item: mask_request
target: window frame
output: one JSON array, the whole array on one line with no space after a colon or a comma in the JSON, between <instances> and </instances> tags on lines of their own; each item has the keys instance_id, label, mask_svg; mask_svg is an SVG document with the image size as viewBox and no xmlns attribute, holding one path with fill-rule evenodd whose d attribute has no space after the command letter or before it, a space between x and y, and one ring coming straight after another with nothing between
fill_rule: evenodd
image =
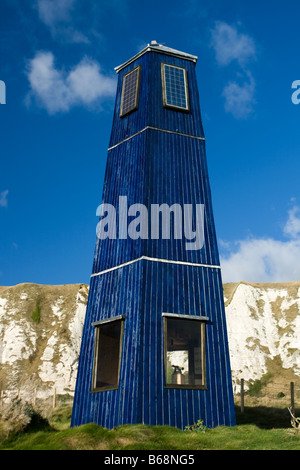
<instances>
[{"instance_id":1,"label":"window frame","mask_svg":"<svg viewBox=\"0 0 300 470\"><path fill-rule=\"evenodd\" d=\"M126 116L132 112L138 109L139 101L140 86L141 78L141 72L142 66L138 65L131 70L126 73L123 77L122 88L121 100L120 109L120 118L122 118ZM133 107L125 112L123 112L123 103L125 88L125 84L126 78L129 74L133 73L137 68L138 70L137 82L136 87L135 102Z\"/></svg>"},{"instance_id":2,"label":"window frame","mask_svg":"<svg viewBox=\"0 0 300 470\"><path fill-rule=\"evenodd\" d=\"M120 315L118 316L103 320L92 323L95 328L95 334L94 351L92 376L91 393L93 393L111 390L117 390L119 387L119 383L122 353L124 332L124 326L126 315ZM98 359L99 359L100 333L101 327L114 322L121 322L119 345L118 372L117 370L117 384L109 386L99 387L96 386L97 379Z\"/></svg>"},{"instance_id":3,"label":"window frame","mask_svg":"<svg viewBox=\"0 0 300 470\"><path fill-rule=\"evenodd\" d=\"M166 108L188 113L190 112L190 104L188 86L188 81L187 72L186 68L167 63L162 62L161 67L162 82L163 102L163 106ZM167 101L166 85L165 72L165 66L167 66L180 69L184 71L184 81L185 87L186 103L187 107L186 108L174 105L168 104Z\"/></svg>"},{"instance_id":4,"label":"window frame","mask_svg":"<svg viewBox=\"0 0 300 470\"><path fill-rule=\"evenodd\" d=\"M205 316L200 316L186 315L170 313L163 313L163 325L164 347L164 382L165 380L164 388L177 389L188 389L207 390L206 365L206 326L209 318ZM171 384L167 383L167 364L168 360L167 355L168 348L167 343L167 325L168 319L188 321L200 322L200 327L201 341L200 345L201 349L201 359L202 379L202 383L197 385L181 384Z\"/></svg>"}]
</instances>

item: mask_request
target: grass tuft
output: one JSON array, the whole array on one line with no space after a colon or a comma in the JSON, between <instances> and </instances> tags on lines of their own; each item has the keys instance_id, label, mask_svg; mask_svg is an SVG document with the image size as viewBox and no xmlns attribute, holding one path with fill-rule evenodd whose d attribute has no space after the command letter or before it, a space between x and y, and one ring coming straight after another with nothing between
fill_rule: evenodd
<instances>
[{"instance_id":1,"label":"grass tuft","mask_svg":"<svg viewBox=\"0 0 300 470\"><path fill-rule=\"evenodd\" d=\"M39 324L41 319L41 310L40 305L40 301L39 297L36 301L35 307L31 315L31 319L32 319L34 323Z\"/></svg>"}]
</instances>

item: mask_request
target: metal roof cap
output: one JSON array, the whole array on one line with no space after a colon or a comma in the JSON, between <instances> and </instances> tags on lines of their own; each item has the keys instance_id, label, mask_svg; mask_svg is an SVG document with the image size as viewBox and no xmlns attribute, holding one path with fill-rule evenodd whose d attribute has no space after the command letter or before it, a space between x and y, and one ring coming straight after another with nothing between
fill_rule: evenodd
<instances>
[{"instance_id":1,"label":"metal roof cap","mask_svg":"<svg viewBox=\"0 0 300 470\"><path fill-rule=\"evenodd\" d=\"M155 41L151 41L145 48L133 57L124 63L114 68L114 70L118 73L124 68L147 52L157 52L176 57L181 58L192 61L195 63L197 62L198 58L197 56L193 55L173 49L160 44Z\"/></svg>"}]
</instances>

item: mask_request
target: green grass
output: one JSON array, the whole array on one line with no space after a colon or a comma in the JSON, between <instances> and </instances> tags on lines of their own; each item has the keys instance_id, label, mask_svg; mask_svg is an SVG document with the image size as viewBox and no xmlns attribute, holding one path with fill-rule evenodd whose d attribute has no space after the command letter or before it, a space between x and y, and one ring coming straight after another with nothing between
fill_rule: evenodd
<instances>
[{"instance_id":1,"label":"green grass","mask_svg":"<svg viewBox=\"0 0 300 470\"><path fill-rule=\"evenodd\" d=\"M35 308L32 312L31 317L32 321L37 324L39 324L41 319L41 313L40 300L39 297L36 301Z\"/></svg>"},{"instance_id":2,"label":"green grass","mask_svg":"<svg viewBox=\"0 0 300 470\"><path fill-rule=\"evenodd\" d=\"M186 432L166 426L126 425L113 430L108 430L93 424L87 424L77 428L60 431L41 431L34 433L26 433L5 441L0 448L2 450L70 450L74 449L81 450L296 450L300 450L300 437L292 430L281 429L263 430L254 425L240 425L233 428L220 427L197 433Z\"/></svg>"},{"instance_id":3,"label":"green grass","mask_svg":"<svg viewBox=\"0 0 300 470\"><path fill-rule=\"evenodd\" d=\"M262 407L245 409L245 413L241 415L237 408L237 426L231 428L227 427L219 427L198 432L188 432L167 426L126 425L110 430L101 427L91 423L70 430L70 417L71 407L63 406L54 413L50 420L50 426L35 432L30 431L11 436L0 444L0 450L141 450L300 450L300 435L290 426L290 422L285 410L269 409Z\"/></svg>"}]
</instances>

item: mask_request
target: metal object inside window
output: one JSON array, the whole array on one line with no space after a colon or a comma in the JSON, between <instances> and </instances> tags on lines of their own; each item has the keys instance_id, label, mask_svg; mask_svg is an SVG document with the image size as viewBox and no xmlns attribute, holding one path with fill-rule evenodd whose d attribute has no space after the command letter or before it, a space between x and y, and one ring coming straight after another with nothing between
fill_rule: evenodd
<instances>
[{"instance_id":1,"label":"metal object inside window","mask_svg":"<svg viewBox=\"0 0 300 470\"><path fill-rule=\"evenodd\" d=\"M177 388L206 388L205 365L205 321L197 321L190 319L175 318L175 315L171 317L164 317L165 353L165 383L166 387Z\"/></svg>"}]
</instances>

